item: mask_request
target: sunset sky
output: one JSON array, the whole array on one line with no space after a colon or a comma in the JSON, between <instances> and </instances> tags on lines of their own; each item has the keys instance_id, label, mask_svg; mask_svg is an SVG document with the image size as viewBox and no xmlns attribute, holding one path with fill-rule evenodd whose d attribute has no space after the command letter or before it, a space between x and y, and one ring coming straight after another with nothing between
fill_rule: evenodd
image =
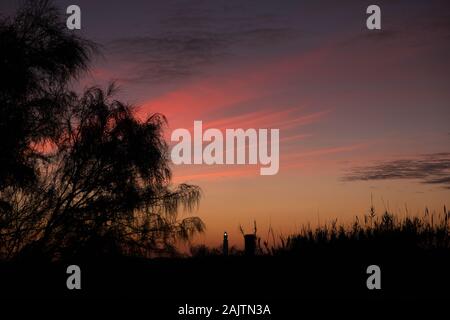
<instances>
[{"instance_id":1,"label":"sunset sky","mask_svg":"<svg viewBox=\"0 0 450 320\"><path fill-rule=\"evenodd\" d=\"M82 28L79 34L100 44L101 55L96 57L89 74L83 77L77 88L116 81L121 89L117 97L139 107L138 115L143 118L156 111L168 117L167 137L176 128L192 128L194 120L202 120L205 126L216 128L280 128L280 172L274 176L261 176L257 165L189 165L173 167L174 181L199 185L204 192L197 214L208 227L205 235L197 237L196 242L219 246L224 230L228 232L231 243L241 245L240 224L250 233L255 219L261 236L266 237L269 225L279 234L296 232L303 223L323 224L335 218L344 223L369 211L371 194L378 214L387 209L399 215L421 214L426 206L437 211L450 204L450 3L446 1L313 1L237 0L215 1L202 0L184 1L105 1L55 1L63 9L72 4L80 5L82 15ZM377 3L382 9L382 31L369 31L366 27L366 7ZM16 1L2 0L0 12L8 14L14 11Z\"/></svg>"}]
</instances>

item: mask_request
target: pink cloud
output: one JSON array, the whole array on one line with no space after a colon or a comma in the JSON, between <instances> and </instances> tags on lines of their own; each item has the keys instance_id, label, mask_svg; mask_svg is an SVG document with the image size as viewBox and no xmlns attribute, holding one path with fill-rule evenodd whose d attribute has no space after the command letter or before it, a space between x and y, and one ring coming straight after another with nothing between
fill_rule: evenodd
<instances>
[{"instance_id":1,"label":"pink cloud","mask_svg":"<svg viewBox=\"0 0 450 320\"><path fill-rule=\"evenodd\" d=\"M301 55L293 55L284 59L277 59L262 65L254 65L244 68L235 69L190 83L160 96L143 104L140 111L143 115L158 111L164 113L171 121L175 121L177 125L181 122L190 119L208 116L212 115L214 111L224 108L229 108L241 103L250 101L267 96L277 91L282 84L291 78L317 65L324 57L326 51L322 49Z\"/></svg>"},{"instance_id":2,"label":"pink cloud","mask_svg":"<svg viewBox=\"0 0 450 320\"><path fill-rule=\"evenodd\" d=\"M293 154L289 155L289 158L293 159L318 156L333 154L353 151L367 146L369 144L365 143L361 143L357 144L354 144L346 146L333 147L329 148L323 148L312 150L300 152Z\"/></svg>"},{"instance_id":3,"label":"pink cloud","mask_svg":"<svg viewBox=\"0 0 450 320\"><path fill-rule=\"evenodd\" d=\"M174 183L190 182L209 181L219 181L225 179L234 179L246 177L259 177L259 167L255 165L251 166L242 167L242 165L240 169L235 169L235 166L232 167L228 166L216 166L214 170L206 170L202 172L181 174L179 175L174 175L173 179Z\"/></svg>"}]
</instances>

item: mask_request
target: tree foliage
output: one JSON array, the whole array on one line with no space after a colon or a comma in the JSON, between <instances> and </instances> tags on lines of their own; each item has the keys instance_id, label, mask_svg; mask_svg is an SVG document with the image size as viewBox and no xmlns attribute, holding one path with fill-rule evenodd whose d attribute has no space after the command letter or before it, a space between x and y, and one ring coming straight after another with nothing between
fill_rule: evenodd
<instances>
[{"instance_id":1,"label":"tree foliage","mask_svg":"<svg viewBox=\"0 0 450 320\"><path fill-rule=\"evenodd\" d=\"M200 188L184 184L175 187L171 183L171 174L166 143L163 137L163 131L166 120L161 114L153 114L145 121L141 121L135 116L133 107L114 99L114 84L105 90L93 86L80 95L69 89L70 81L86 69L94 46L68 32L54 7L46 0L26 4L13 20L0 21L0 42L2 49L0 59L1 74L0 79L0 253L3 258L40 255L54 259L67 259L75 255L126 254L146 256L156 253L173 251L177 240L189 240L194 233L203 231L204 225L199 218L191 217L179 220L177 214L180 208L190 211L197 205L200 198Z\"/></svg>"}]
</instances>

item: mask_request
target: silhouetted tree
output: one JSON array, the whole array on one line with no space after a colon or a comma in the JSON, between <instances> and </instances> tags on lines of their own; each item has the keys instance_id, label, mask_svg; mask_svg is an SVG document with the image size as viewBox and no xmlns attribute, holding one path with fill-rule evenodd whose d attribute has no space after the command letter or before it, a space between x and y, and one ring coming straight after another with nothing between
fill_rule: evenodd
<instances>
[{"instance_id":1,"label":"silhouetted tree","mask_svg":"<svg viewBox=\"0 0 450 320\"><path fill-rule=\"evenodd\" d=\"M12 22L2 21L0 25L0 44L9 44L0 59L2 71L0 87L0 144L2 152L0 180L0 253L3 258L11 258L19 255L66 259L75 255L88 256L103 254L130 254L144 256L157 252L171 252L178 239L187 240L195 233L203 231L204 226L200 218L190 217L180 220L177 214L180 207L190 211L200 200L200 191L198 187L184 184L172 187L167 148L162 132L166 120L161 114L154 114L142 123L135 117L133 107L113 99L115 88L112 84L106 91L93 87L80 96L68 89L68 80L87 67L89 43L66 33L64 24L47 1L40 1L37 6L27 5ZM5 74L13 78L9 82Z\"/></svg>"},{"instance_id":2,"label":"silhouetted tree","mask_svg":"<svg viewBox=\"0 0 450 320\"><path fill-rule=\"evenodd\" d=\"M90 42L81 39L68 31L56 10L47 0L27 1L13 19L3 18L0 22L0 134L0 189L10 185L32 183L35 177L36 161L44 155L35 147L47 139L53 139L59 135L58 121L65 110L63 101L69 81L87 68L89 57L94 47Z\"/></svg>"}]
</instances>

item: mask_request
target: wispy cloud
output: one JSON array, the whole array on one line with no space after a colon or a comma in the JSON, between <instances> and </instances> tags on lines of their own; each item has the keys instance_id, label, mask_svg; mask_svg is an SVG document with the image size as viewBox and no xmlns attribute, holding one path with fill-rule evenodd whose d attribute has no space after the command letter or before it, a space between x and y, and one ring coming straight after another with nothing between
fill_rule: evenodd
<instances>
[{"instance_id":1,"label":"wispy cloud","mask_svg":"<svg viewBox=\"0 0 450 320\"><path fill-rule=\"evenodd\" d=\"M186 122L186 117L202 116L214 114L219 110L231 110L241 104L266 97L277 92L281 92L284 84L288 83L300 73L306 74L323 60L329 52L325 49L319 49L301 55L297 54L289 55L283 59L271 59L264 64L251 65L244 68L228 70L222 73L193 81L146 102L140 108L142 113L147 113L153 110L161 111L172 120L181 115ZM283 106L276 106L277 110Z\"/></svg>"},{"instance_id":2,"label":"wispy cloud","mask_svg":"<svg viewBox=\"0 0 450 320\"><path fill-rule=\"evenodd\" d=\"M197 74L202 74L203 67L219 62L226 57L235 55L240 49L272 46L291 38L299 33L280 17L272 14L260 15L246 14L240 6L230 7L227 12L210 10L203 4L190 3L190 5L181 7L175 6L173 11L162 17L157 29L151 30L146 34L115 39L106 44L106 48L113 60L119 63L133 61L133 65L128 71L128 75L123 74L120 81L136 83L141 82L168 82Z\"/></svg>"},{"instance_id":3,"label":"wispy cloud","mask_svg":"<svg viewBox=\"0 0 450 320\"><path fill-rule=\"evenodd\" d=\"M134 61L129 71L134 76L125 80L129 82L162 82L192 75L198 68L216 61L218 58L223 57L226 53L225 49L230 41L223 36L208 32L193 34L170 34L155 36L146 36L123 38L112 41L107 46L108 51L119 61Z\"/></svg>"},{"instance_id":4,"label":"wispy cloud","mask_svg":"<svg viewBox=\"0 0 450 320\"><path fill-rule=\"evenodd\" d=\"M295 159L309 157L315 157L339 153L350 152L367 146L367 143L358 143L360 144L355 144L343 146L325 148L321 148L313 150L309 150L301 152L298 152L289 156L293 159Z\"/></svg>"},{"instance_id":5,"label":"wispy cloud","mask_svg":"<svg viewBox=\"0 0 450 320\"><path fill-rule=\"evenodd\" d=\"M381 180L404 179L418 179L423 183L441 185L450 190L450 153L435 153L433 154L423 155L413 159L403 159L376 163L376 164L369 166L353 168L349 174L343 178L348 181L366 180Z\"/></svg>"},{"instance_id":6,"label":"wispy cloud","mask_svg":"<svg viewBox=\"0 0 450 320\"><path fill-rule=\"evenodd\" d=\"M174 183L196 182L195 183L206 181L216 181L231 180L245 178L260 177L259 172L259 166L254 165L252 166L239 166L239 168L230 167L225 166L221 166L213 168L205 168L205 166L200 167L203 169L196 172L180 172L174 175Z\"/></svg>"}]
</instances>

